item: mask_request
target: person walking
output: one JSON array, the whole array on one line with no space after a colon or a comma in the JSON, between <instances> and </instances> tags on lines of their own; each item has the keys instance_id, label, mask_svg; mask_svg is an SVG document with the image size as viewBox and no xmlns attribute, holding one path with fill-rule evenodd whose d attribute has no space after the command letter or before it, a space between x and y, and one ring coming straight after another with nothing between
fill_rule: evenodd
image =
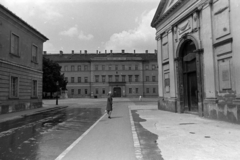
<instances>
[{"instance_id":1,"label":"person walking","mask_svg":"<svg viewBox=\"0 0 240 160\"><path fill-rule=\"evenodd\" d=\"M106 109L108 116L108 118L111 119L112 107L113 100L112 97L111 93L108 94L107 103Z\"/></svg>"}]
</instances>

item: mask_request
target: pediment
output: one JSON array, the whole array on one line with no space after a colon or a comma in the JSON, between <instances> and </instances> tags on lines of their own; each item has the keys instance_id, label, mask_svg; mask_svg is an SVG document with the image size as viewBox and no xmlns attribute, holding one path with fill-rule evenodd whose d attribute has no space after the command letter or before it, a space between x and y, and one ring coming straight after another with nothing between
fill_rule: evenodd
<instances>
[{"instance_id":1,"label":"pediment","mask_svg":"<svg viewBox=\"0 0 240 160\"><path fill-rule=\"evenodd\" d=\"M178 8L179 8L180 5L187 1L190 1L188 0L161 0L161 2L160 2L153 19L151 23L152 28L153 27L156 27L157 24L165 18L172 13Z\"/></svg>"}]
</instances>

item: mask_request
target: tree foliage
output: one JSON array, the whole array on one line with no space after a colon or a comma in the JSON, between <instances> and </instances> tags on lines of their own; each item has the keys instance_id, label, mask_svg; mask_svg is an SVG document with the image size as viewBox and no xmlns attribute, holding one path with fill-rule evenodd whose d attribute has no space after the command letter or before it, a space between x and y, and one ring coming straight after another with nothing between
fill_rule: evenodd
<instances>
[{"instance_id":1,"label":"tree foliage","mask_svg":"<svg viewBox=\"0 0 240 160\"><path fill-rule=\"evenodd\" d=\"M64 74L61 74L61 66L57 63L47 58L43 57L43 92L48 92L52 93L57 91L61 88L62 90L66 90L67 81L64 78ZM59 85L58 87L57 85L57 81Z\"/></svg>"}]
</instances>

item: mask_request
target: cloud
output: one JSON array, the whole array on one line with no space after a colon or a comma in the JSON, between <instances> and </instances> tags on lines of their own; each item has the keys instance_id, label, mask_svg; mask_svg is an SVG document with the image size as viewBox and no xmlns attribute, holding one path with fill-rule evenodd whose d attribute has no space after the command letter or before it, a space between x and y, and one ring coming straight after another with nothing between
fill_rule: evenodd
<instances>
[{"instance_id":1,"label":"cloud","mask_svg":"<svg viewBox=\"0 0 240 160\"><path fill-rule=\"evenodd\" d=\"M57 50L55 46L51 43L48 41L44 43L43 50L46 51L51 52L51 53L56 51Z\"/></svg>"},{"instance_id":2,"label":"cloud","mask_svg":"<svg viewBox=\"0 0 240 160\"><path fill-rule=\"evenodd\" d=\"M119 50L123 49L128 50L139 50L143 51L148 49L153 50L156 48L155 35L155 29L151 28L150 25L152 19L156 10L157 9L153 9L147 13L143 13L143 15L135 20L139 21L139 26L134 29L126 31L121 31L123 32L113 34L110 38L109 41L106 42L104 46L106 50Z\"/></svg>"},{"instance_id":3,"label":"cloud","mask_svg":"<svg viewBox=\"0 0 240 160\"><path fill-rule=\"evenodd\" d=\"M65 31L60 32L59 34L65 36L74 37L78 37L78 39L86 41L88 41L94 38L95 37L91 34L87 34L86 36L83 32L84 31L79 31L77 27L78 26L73 26L75 27L72 27Z\"/></svg>"}]
</instances>

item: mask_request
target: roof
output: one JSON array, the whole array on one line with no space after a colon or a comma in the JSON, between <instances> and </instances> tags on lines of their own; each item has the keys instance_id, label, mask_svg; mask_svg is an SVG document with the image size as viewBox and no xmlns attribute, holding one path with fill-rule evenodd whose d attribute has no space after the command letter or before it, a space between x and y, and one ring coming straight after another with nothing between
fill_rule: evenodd
<instances>
[{"instance_id":1,"label":"roof","mask_svg":"<svg viewBox=\"0 0 240 160\"><path fill-rule=\"evenodd\" d=\"M101 57L103 58L105 57L107 59L101 59L104 60L110 60L111 58L111 61L116 60L128 60L147 61L157 61L157 54L151 53L112 53L90 54L91 53L85 54L80 54L75 53L73 54L45 54L43 55L44 57L52 60L58 62L80 62L89 61L102 60L100 59ZM117 59L116 57L121 58L126 58L124 59ZM115 60L114 57L116 58ZM94 59L95 58L97 59Z\"/></svg>"},{"instance_id":2,"label":"roof","mask_svg":"<svg viewBox=\"0 0 240 160\"><path fill-rule=\"evenodd\" d=\"M2 9L7 12L7 13L11 15L18 20L31 29L38 34L44 39L45 39L45 41L49 39L30 25L15 14L2 5L0 3L0 9Z\"/></svg>"}]
</instances>

